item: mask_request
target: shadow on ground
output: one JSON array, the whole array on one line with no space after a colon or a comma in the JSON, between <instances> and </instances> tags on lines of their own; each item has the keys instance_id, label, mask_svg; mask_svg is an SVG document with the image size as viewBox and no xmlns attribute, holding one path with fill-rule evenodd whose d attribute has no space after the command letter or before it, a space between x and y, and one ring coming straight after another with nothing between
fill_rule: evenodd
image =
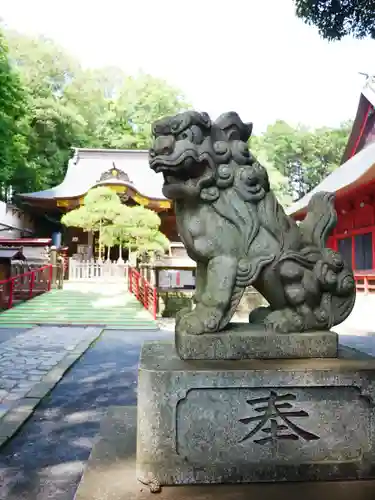
<instances>
[{"instance_id":1,"label":"shadow on ground","mask_svg":"<svg viewBox=\"0 0 375 500\"><path fill-rule=\"evenodd\" d=\"M114 405L136 405L137 368L141 344L146 340L172 337L170 332L156 331L106 330L95 344L72 368L49 396L45 398L32 417L15 437L0 451L0 500L72 500L77 486L99 429L100 423L108 407ZM368 352L375 352L374 336L364 337L342 335L341 340L343 344Z\"/></svg>"},{"instance_id":2,"label":"shadow on ground","mask_svg":"<svg viewBox=\"0 0 375 500\"><path fill-rule=\"evenodd\" d=\"M136 405L137 368L141 344L146 340L169 337L170 333L159 332L106 330L98 341L73 367L50 395L45 398L32 417L15 437L0 452L0 498L10 500L72 500L83 470L98 432L101 420L108 407L114 405Z\"/></svg>"}]
</instances>

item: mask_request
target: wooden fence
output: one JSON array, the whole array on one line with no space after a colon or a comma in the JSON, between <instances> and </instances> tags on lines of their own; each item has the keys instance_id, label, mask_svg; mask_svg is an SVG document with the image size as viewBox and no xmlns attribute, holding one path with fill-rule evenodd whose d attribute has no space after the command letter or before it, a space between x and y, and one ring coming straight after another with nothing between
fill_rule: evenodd
<instances>
[{"instance_id":1,"label":"wooden fence","mask_svg":"<svg viewBox=\"0 0 375 500\"><path fill-rule=\"evenodd\" d=\"M366 294L370 294L375 293L375 273L372 271L364 272L359 271L355 272L355 276L356 288L357 292L361 292Z\"/></svg>"},{"instance_id":2,"label":"wooden fence","mask_svg":"<svg viewBox=\"0 0 375 500\"><path fill-rule=\"evenodd\" d=\"M137 299L152 315L155 320L157 316L158 299L157 296L157 289L146 280L136 269L129 267L128 274L128 288L129 292L133 294Z\"/></svg>"},{"instance_id":3,"label":"wooden fence","mask_svg":"<svg viewBox=\"0 0 375 500\"><path fill-rule=\"evenodd\" d=\"M52 275L52 266L51 264L17 275L5 280L0 280L0 309L8 309L21 302L32 298L48 291L51 289Z\"/></svg>"},{"instance_id":4,"label":"wooden fence","mask_svg":"<svg viewBox=\"0 0 375 500\"><path fill-rule=\"evenodd\" d=\"M89 260L91 261L77 261L71 258L69 260L69 272L68 276L70 281L119 281L128 280L128 272L129 266L127 263L123 263L108 261L102 261L104 262Z\"/></svg>"}]
</instances>

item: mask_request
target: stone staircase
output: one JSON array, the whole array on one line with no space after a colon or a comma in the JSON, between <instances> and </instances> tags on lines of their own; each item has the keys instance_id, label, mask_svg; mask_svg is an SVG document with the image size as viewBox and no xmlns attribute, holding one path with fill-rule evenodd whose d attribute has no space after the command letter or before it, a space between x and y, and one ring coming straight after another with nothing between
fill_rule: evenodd
<instances>
[{"instance_id":1,"label":"stone staircase","mask_svg":"<svg viewBox=\"0 0 375 500\"><path fill-rule=\"evenodd\" d=\"M67 325L89 325L102 326L111 329L138 329L153 330L158 328L157 322L153 319L151 315L126 289L125 285L115 284L73 283L75 284L65 284L63 290L54 290L22 303L9 310L3 311L0 315L0 327L22 326L40 324Z\"/></svg>"}]
</instances>

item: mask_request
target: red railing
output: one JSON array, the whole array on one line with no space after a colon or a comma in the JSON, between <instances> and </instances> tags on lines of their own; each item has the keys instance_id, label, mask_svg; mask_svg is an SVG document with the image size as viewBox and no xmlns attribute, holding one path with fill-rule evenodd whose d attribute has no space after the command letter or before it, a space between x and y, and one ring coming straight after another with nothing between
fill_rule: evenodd
<instances>
[{"instance_id":1,"label":"red railing","mask_svg":"<svg viewBox=\"0 0 375 500\"><path fill-rule=\"evenodd\" d=\"M40 268L36 269L17 275L6 280L0 280L0 309L8 309L20 302L27 300L43 293L51 289L52 273L52 265L49 264Z\"/></svg>"},{"instance_id":2,"label":"red railing","mask_svg":"<svg viewBox=\"0 0 375 500\"><path fill-rule=\"evenodd\" d=\"M128 272L128 288L131 293L137 298L148 311L150 311L155 320L157 316L157 292L156 287L152 286L136 269L129 267Z\"/></svg>"},{"instance_id":3,"label":"red railing","mask_svg":"<svg viewBox=\"0 0 375 500\"><path fill-rule=\"evenodd\" d=\"M364 292L365 294L374 293L375 291L375 272L372 271L364 272L359 271L354 274L356 285L356 291L359 292Z\"/></svg>"}]
</instances>

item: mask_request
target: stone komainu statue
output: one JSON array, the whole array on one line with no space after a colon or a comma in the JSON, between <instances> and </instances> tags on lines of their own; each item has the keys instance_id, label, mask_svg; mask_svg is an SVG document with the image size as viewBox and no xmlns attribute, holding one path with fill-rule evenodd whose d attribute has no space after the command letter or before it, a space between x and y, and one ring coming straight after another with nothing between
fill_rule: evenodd
<instances>
[{"instance_id":1,"label":"stone komainu statue","mask_svg":"<svg viewBox=\"0 0 375 500\"><path fill-rule=\"evenodd\" d=\"M222 115L213 123L205 113L190 111L156 121L153 126L154 141L149 153L150 168L164 175L163 194L174 201L178 231L189 255L197 264L195 307L192 311L181 311L176 320L176 331L181 334L200 334L223 330L233 315L246 287L252 285L268 300L269 307L258 308L250 312L249 321L278 332L298 332L328 329L341 322L351 313L355 300L355 284L352 272L338 253L325 247L326 241L336 223L333 194L323 192L315 194L310 201L306 218L299 225L285 213L271 189L267 172L252 155L247 146L253 125L243 123L236 113L230 112Z\"/></svg>"}]
</instances>

